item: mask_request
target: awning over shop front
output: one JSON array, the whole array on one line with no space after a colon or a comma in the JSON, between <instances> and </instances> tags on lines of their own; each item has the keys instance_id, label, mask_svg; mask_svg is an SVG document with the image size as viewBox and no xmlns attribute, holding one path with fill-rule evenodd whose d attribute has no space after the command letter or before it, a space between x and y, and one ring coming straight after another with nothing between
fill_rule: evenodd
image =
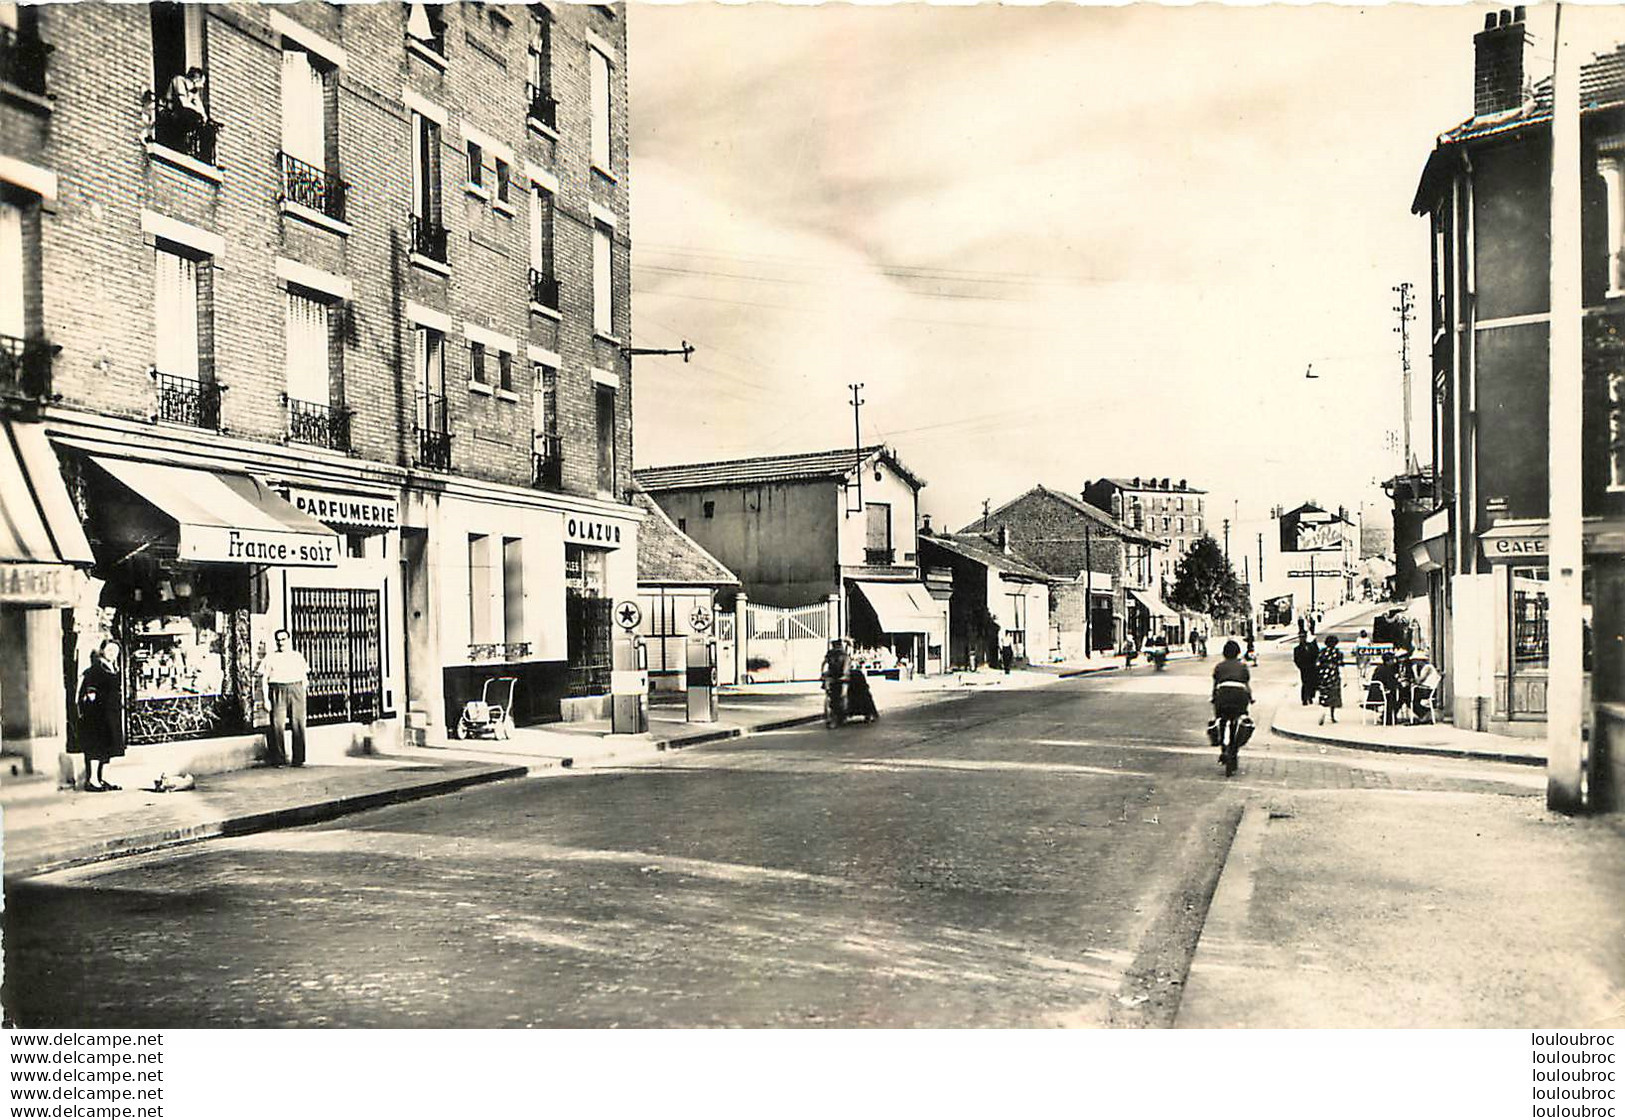
<instances>
[{"instance_id":1,"label":"awning over shop front","mask_svg":"<svg viewBox=\"0 0 1625 1120\"><path fill-rule=\"evenodd\" d=\"M943 623L943 612L923 584L911 582L854 581L854 585L864 596L874 611L884 633L931 633L941 630Z\"/></svg>"},{"instance_id":2,"label":"awning over shop front","mask_svg":"<svg viewBox=\"0 0 1625 1120\"><path fill-rule=\"evenodd\" d=\"M94 463L178 526L177 557L198 562L304 567L337 567L340 552L337 534L321 522L298 509L251 476L96 456Z\"/></svg>"},{"instance_id":3,"label":"awning over shop front","mask_svg":"<svg viewBox=\"0 0 1625 1120\"><path fill-rule=\"evenodd\" d=\"M1447 557L1447 536L1440 535L1420 542L1412 546L1412 558L1418 571L1425 573L1443 568Z\"/></svg>"},{"instance_id":4,"label":"awning over shop front","mask_svg":"<svg viewBox=\"0 0 1625 1120\"><path fill-rule=\"evenodd\" d=\"M1153 590L1139 590L1130 588L1128 593L1141 603L1153 617L1178 618L1178 613L1167 606Z\"/></svg>"},{"instance_id":5,"label":"awning over shop front","mask_svg":"<svg viewBox=\"0 0 1625 1120\"><path fill-rule=\"evenodd\" d=\"M75 601L74 565L88 566L94 562L91 550L60 474L57 460L40 425L5 421L0 432L0 601L17 603L66 604Z\"/></svg>"}]
</instances>

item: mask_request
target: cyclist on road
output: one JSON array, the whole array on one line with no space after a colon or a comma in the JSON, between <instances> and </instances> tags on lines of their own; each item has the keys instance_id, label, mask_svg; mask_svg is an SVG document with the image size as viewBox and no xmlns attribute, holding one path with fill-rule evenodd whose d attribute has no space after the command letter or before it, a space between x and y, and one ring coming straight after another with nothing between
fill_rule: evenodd
<instances>
[{"instance_id":1,"label":"cyclist on road","mask_svg":"<svg viewBox=\"0 0 1625 1120\"><path fill-rule=\"evenodd\" d=\"M1212 675L1213 685L1211 697L1216 724L1219 728L1218 744L1221 748L1220 760L1225 764L1227 774L1234 771L1236 751L1240 745L1236 738L1240 722L1247 714L1252 699L1249 668L1241 659L1242 648L1235 640L1228 640L1223 648L1223 659L1214 668Z\"/></svg>"}]
</instances>

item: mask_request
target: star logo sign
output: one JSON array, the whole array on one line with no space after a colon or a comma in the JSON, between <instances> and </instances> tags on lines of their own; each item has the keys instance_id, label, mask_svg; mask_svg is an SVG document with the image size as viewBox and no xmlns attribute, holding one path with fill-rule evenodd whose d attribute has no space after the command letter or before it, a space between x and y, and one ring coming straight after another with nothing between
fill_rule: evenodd
<instances>
[{"instance_id":1,"label":"star logo sign","mask_svg":"<svg viewBox=\"0 0 1625 1120\"><path fill-rule=\"evenodd\" d=\"M636 627L641 620L641 612L637 605L631 602L621 603L617 610L617 615L619 623L622 627L629 630Z\"/></svg>"}]
</instances>

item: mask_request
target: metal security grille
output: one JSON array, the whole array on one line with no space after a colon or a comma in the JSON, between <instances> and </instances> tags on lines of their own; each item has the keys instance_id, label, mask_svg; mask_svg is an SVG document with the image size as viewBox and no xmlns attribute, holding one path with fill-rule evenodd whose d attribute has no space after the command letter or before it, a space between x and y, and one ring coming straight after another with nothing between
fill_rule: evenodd
<instances>
[{"instance_id":1,"label":"metal security grille","mask_svg":"<svg viewBox=\"0 0 1625 1120\"><path fill-rule=\"evenodd\" d=\"M380 593L376 590L295 588L291 590L291 634L294 647L311 665L307 695L307 715L309 724L372 721L382 712Z\"/></svg>"},{"instance_id":2,"label":"metal security grille","mask_svg":"<svg viewBox=\"0 0 1625 1120\"><path fill-rule=\"evenodd\" d=\"M568 670L567 695L573 697L600 695L610 692L612 660L611 646L613 633L611 614L613 604L610 599L574 594L566 596L566 614Z\"/></svg>"}]
</instances>

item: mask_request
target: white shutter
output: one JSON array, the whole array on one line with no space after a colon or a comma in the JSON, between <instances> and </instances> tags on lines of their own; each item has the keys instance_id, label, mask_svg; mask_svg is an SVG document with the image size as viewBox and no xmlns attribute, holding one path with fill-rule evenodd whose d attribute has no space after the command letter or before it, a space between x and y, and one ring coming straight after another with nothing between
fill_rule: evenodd
<instances>
[{"instance_id":1,"label":"white shutter","mask_svg":"<svg viewBox=\"0 0 1625 1120\"><path fill-rule=\"evenodd\" d=\"M289 398L325 406L330 400L329 371L329 307L324 303L289 293L287 297L286 362Z\"/></svg>"},{"instance_id":2,"label":"white shutter","mask_svg":"<svg viewBox=\"0 0 1625 1120\"><path fill-rule=\"evenodd\" d=\"M414 112L411 117L412 129L411 136L412 162L412 212L414 216L425 217L425 195L424 186L428 169L424 168L426 122L424 117Z\"/></svg>"},{"instance_id":3,"label":"white shutter","mask_svg":"<svg viewBox=\"0 0 1625 1120\"><path fill-rule=\"evenodd\" d=\"M591 127L591 162L604 171L612 170L610 160L610 67L608 59L596 49L589 48L592 116Z\"/></svg>"},{"instance_id":4,"label":"white shutter","mask_svg":"<svg viewBox=\"0 0 1625 1120\"><path fill-rule=\"evenodd\" d=\"M542 203L542 192L540 187L533 186L529 193L530 197L529 213L530 219L530 267L540 272L544 270L543 251L542 226L544 210Z\"/></svg>"},{"instance_id":5,"label":"white shutter","mask_svg":"<svg viewBox=\"0 0 1625 1120\"><path fill-rule=\"evenodd\" d=\"M311 65L309 55L301 50L285 50L283 54L282 77L282 149L292 157L316 168L325 168L326 158L324 138L325 88L321 73Z\"/></svg>"},{"instance_id":6,"label":"white shutter","mask_svg":"<svg viewBox=\"0 0 1625 1120\"><path fill-rule=\"evenodd\" d=\"M22 210L11 203L0 202L0 335L21 339L25 336L25 319L23 298Z\"/></svg>"},{"instance_id":7,"label":"white shutter","mask_svg":"<svg viewBox=\"0 0 1625 1120\"><path fill-rule=\"evenodd\" d=\"M162 250L156 250L156 297L155 301L156 363L160 372L199 380L199 336L196 263L188 258Z\"/></svg>"},{"instance_id":8,"label":"white shutter","mask_svg":"<svg viewBox=\"0 0 1625 1120\"><path fill-rule=\"evenodd\" d=\"M532 419L533 441L533 450L538 453L546 452L545 437L549 431L547 411L546 368L537 364L533 364L533 415Z\"/></svg>"},{"instance_id":9,"label":"white shutter","mask_svg":"<svg viewBox=\"0 0 1625 1120\"><path fill-rule=\"evenodd\" d=\"M605 226L594 224L593 282L594 286L594 328L600 333L610 336L613 332L612 299L613 282L612 271L612 249L610 232Z\"/></svg>"}]
</instances>

